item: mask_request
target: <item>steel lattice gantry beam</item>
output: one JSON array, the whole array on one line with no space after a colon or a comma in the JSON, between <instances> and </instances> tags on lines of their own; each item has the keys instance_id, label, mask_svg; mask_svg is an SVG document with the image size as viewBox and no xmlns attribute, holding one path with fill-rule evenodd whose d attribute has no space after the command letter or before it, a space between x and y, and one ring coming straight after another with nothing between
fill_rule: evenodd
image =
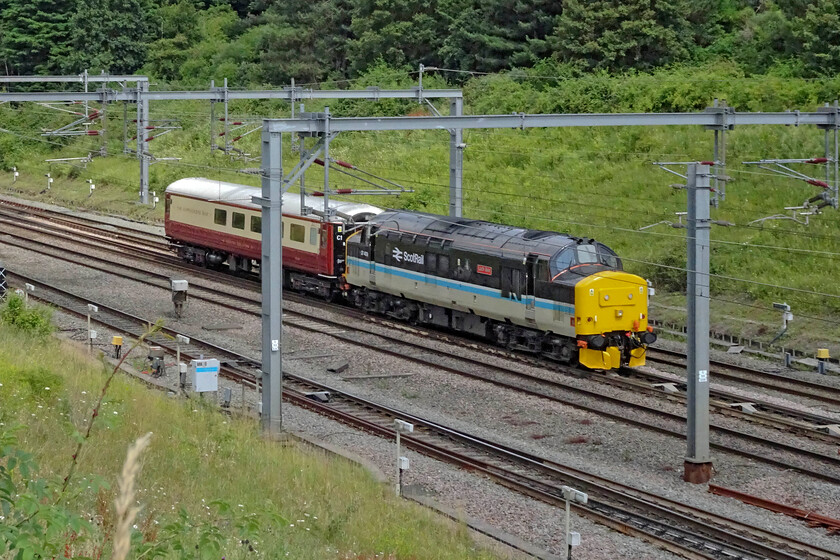
<instances>
[{"instance_id":1,"label":"steel lattice gantry beam","mask_svg":"<svg viewBox=\"0 0 840 560\"><path fill-rule=\"evenodd\" d=\"M172 100L200 100L225 103L234 100L257 99L273 99L294 102L320 99L353 99L375 101L386 99L416 99L419 103L426 99L450 99L451 114L461 115L463 103L461 90L413 88L398 90L382 89L373 87L362 90L318 90L294 87L287 87L275 90L233 90L226 87L195 91L149 91L149 79L145 76L132 76L90 75L84 74L69 76L14 76L0 77L0 84L20 82L34 83L45 82L84 83L86 87L89 82L107 83L114 82L137 82L137 88L110 89L105 87L93 92L0 92L0 102L34 102L38 103L59 102L96 102L104 104L114 102L137 103L137 154L140 164L140 199L143 204L149 204L149 168L152 158L148 151L146 133L149 116L149 102ZM462 149L459 130L452 130L451 134L452 158L456 165L451 171L451 182L460 189L461 177L460 156ZM454 210L460 216L460 205Z\"/></svg>"},{"instance_id":2,"label":"steel lattice gantry beam","mask_svg":"<svg viewBox=\"0 0 840 560\"><path fill-rule=\"evenodd\" d=\"M376 101L384 99L462 99L461 90L415 88L399 90L390 90L375 88L360 90L319 90L289 87L275 90L229 90L225 93L222 88L196 91L148 91L143 93L142 98L147 101L182 100L199 100L221 102L228 100L263 99L272 99L290 101L337 99L354 99ZM94 92L9 92L0 93L0 102L66 102L79 101L102 102L137 102L138 96L130 90L117 90L101 89Z\"/></svg>"},{"instance_id":3,"label":"steel lattice gantry beam","mask_svg":"<svg viewBox=\"0 0 840 560\"><path fill-rule=\"evenodd\" d=\"M833 131L836 145L837 132L840 127L840 109L836 103L814 112L739 113L728 107L708 107L705 112L659 114L643 113L456 116L408 117L334 118L328 112L302 114L298 119L265 119L263 127L263 194L258 201L262 206L263 224L275 220L282 214L282 194L311 161L299 164L286 176L278 165L283 133L301 133L319 136L325 141L338 133L350 131L448 130L451 141L460 143L463 129L515 129L561 127L676 126L702 126L713 131L726 131L737 125L814 125L823 129ZM690 390L688 409L687 449L684 480L703 483L711 472L711 460L708 453L708 386L709 316L708 312L710 175L708 166L691 164L689 172L689 212L694 223L687 239L690 262L687 273L692 292L689 297L691 339L687 372ZM263 380L272 390L279 393L282 384L281 349L280 340L282 325L280 305L282 290L282 270L269 270L263 270ZM278 405L262 409L269 416L263 420L267 430L273 432L281 427L282 420L271 416L280 413ZM281 247L277 240L268 247L264 237L262 255L271 262L280 261ZM453 184L450 200L450 215L460 217L461 189ZM461 150L452 148L450 169L461 163ZM837 202L838 179L836 171L833 191ZM278 398L269 396L270 403Z\"/></svg>"},{"instance_id":4,"label":"steel lattice gantry beam","mask_svg":"<svg viewBox=\"0 0 840 560\"><path fill-rule=\"evenodd\" d=\"M816 125L836 128L840 123L837 107L827 107L817 112L742 113L711 107L706 112L690 113L618 113L584 114L528 114L461 116L338 118L329 117L329 128L331 132L355 131L369 131L479 129L509 129L571 127L666 126L693 125L710 127L744 125ZM269 119L265 121L266 130L271 133L299 132L324 133L327 118L297 118L293 119Z\"/></svg>"}]
</instances>

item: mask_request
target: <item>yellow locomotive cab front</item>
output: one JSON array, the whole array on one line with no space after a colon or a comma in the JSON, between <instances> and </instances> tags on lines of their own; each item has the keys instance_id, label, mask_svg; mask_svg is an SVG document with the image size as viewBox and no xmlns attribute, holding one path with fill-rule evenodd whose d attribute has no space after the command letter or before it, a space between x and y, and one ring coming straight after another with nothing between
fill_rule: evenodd
<instances>
[{"instance_id":1,"label":"yellow locomotive cab front","mask_svg":"<svg viewBox=\"0 0 840 560\"><path fill-rule=\"evenodd\" d=\"M579 349L579 360L582 365L594 369L613 369L625 364L633 367L645 364L646 345L655 341L655 336L649 331L647 316L648 310L647 283L643 278L622 271L604 271L587 277L575 285L575 323Z\"/></svg>"}]
</instances>

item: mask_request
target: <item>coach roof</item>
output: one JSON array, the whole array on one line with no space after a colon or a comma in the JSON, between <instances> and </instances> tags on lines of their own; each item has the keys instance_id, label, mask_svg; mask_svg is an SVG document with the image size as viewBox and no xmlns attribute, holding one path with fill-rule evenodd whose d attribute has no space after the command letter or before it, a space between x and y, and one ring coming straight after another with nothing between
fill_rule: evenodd
<instances>
[{"instance_id":1,"label":"coach roof","mask_svg":"<svg viewBox=\"0 0 840 560\"><path fill-rule=\"evenodd\" d=\"M261 188L204 178L182 178L170 184L166 189L166 193L188 196L213 202L229 203L257 210L261 209L260 205L254 204L251 200L253 196L262 196ZM342 214L352 216L354 220L365 221L369 216L381 213L382 209L371 205L332 199L329 203L329 207ZM301 198L299 194L286 192L283 196L283 214L301 215ZM305 205L316 210L323 209L324 198L307 196L305 200Z\"/></svg>"}]
</instances>

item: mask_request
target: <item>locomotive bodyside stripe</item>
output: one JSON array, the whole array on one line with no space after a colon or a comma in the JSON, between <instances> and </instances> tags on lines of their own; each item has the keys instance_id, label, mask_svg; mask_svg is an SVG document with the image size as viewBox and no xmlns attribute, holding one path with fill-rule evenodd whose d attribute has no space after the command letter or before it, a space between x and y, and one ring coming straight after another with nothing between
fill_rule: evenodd
<instances>
[{"instance_id":1,"label":"locomotive bodyside stripe","mask_svg":"<svg viewBox=\"0 0 840 560\"><path fill-rule=\"evenodd\" d=\"M425 274L362 260L356 257L348 257L348 264L369 270L373 267L376 272L380 272L427 284L449 288L473 294L511 301L525 305L524 296L522 301L516 300L502 296L500 290L478 286ZM535 298L535 306L542 309L555 310L574 315L574 307L561 303L543 299Z\"/></svg>"}]
</instances>

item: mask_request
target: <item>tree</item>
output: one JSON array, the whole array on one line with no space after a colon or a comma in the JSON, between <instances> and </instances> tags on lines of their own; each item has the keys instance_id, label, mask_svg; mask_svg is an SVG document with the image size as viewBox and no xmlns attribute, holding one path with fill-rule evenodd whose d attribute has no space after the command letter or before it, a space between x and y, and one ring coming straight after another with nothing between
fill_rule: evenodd
<instances>
[{"instance_id":1,"label":"tree","mask_svg":"<svg viewBox=\"0 0 840 560\"><path fill-rule=\"evenodd\" d=\"M566 0L554 36L557 46L557 55L561 60L577 64L587 69L604 69L614 71L633 69L644 70L688 58L692 41L692 29L686 17L690 10L687 0Z\"/></svg>"},{"instance_id":2,"label":"tree","mask_svg":"<svg viewBox=\"0 0 840 560\"><path fill-rule=\"evenodd\" d=\"M265 27L258 45L260 67L265 82L278 84L287 83L293 78L300 82L321 81L329 77L345 77L348 65L347 44L350 37L351 9L349 0L290 0L272 4L260 20Z\"/></svg>"},{"instance_id":3,"label":"tree","mask_svg":"<svg viewBox=\"0 0 840 560\"><path fill-rule=\"evenodd\" d=\"M350 28L353 35L347 49L351 71L356 74L380 59L390 66L407 66L415 67L421 63L428 65L440 65L439 50L442 45L448 18L441 12L438 0L355 0Z\"/></svg>"},{"instance_id":4,"label":"tree","mask_svg":"<svg viewBox=\"0 0 840 560\"><path fill-rule=\"evenodd\" d=\"M840 9L836 0L817 0L809 4L803 15L795 19L793 23L793 35L797 44L800 48L801 58L807 72L812 75L836 75L840 69Z\"/></svg>"},{"instance_id":5,"label":"tree","mask_svg":"<svg viewBox=\"0 0 840 560\"><path fill-rule=\"evenodd\" d=\"M0 0L0 62L3 66L1 71L7 75L18 75L58 73L63 59L70 51L71 27L70 18L75 9L75 0Z\"/></svg>"},{"instance_id":6,"label":"tree","mask_svg":"<svg viewBox=\"0 0 840 560\"><path fill-rule=\"evenodd\" d=\"M97 71L104 71L115 74L131 74L143 65L146 55L149 23L152 7L150 0L78 0L77 9L71 20L73 55L66 60L65 68L71 72L79 72L85 69Z\"/></svg>"},{"instance_id":7,"label":"tree","mask_svg":"<svg viewBox=\"0 0 840 560\"><path fill-rule=\"evenodd\" d=\"M485 72L494 72L508 68L532 66L539 60L551 55L551 44L545 39L552 33L561 12L561 3L554 0L455 0L444 13L456 14L451 19L440 53L444 66L458 69Z\"/></svg>"}]
</instances>

